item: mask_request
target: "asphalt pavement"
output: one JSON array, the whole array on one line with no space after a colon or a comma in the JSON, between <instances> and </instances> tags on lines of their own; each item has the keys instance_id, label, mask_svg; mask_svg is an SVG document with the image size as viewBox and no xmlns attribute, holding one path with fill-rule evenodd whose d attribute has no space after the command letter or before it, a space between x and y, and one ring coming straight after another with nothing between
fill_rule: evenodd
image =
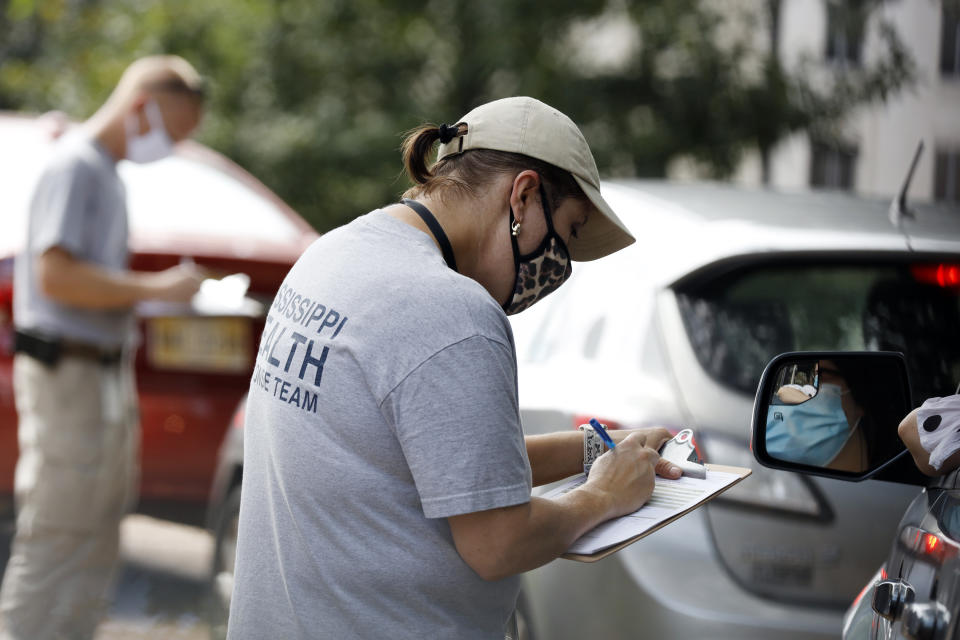
<instances>
[{"instance_id":1,"label":"asphalt pavement","mask_svg":"<svg viewBox=\"0 0 960 640\"><path fill-rule=\"evenodd\" d=\"M208 574L213 551L213 540L209 533L202 529L175 524L141 515L131 515L124 520L121 527L121 566L108 617L100 626L95 640L208 640L209 628L205 620L208 592ZM0 530L0 567L6 566L11 530L3 526ZM0 616L0 630L4 624Z\"/></svg>"}]
</instances>

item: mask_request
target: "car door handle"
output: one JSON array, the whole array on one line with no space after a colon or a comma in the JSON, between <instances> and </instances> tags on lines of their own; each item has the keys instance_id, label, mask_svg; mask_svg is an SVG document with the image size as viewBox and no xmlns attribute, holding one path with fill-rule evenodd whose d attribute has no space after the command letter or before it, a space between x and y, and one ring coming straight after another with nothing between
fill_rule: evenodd
<instances>
[{"instance_id":1,"label":"car door handle","mask_svg":"<svg viewBox=\"0 0 960 640\"><path fill-rule=\"evenodd\" d=\"M899 618L905 606L913 602L915 597L915 591L909 584L901 580L885 580L877 583L873 596L872 607L875 612L888 620L893 621Z\"/></svg>"}]
</instances>

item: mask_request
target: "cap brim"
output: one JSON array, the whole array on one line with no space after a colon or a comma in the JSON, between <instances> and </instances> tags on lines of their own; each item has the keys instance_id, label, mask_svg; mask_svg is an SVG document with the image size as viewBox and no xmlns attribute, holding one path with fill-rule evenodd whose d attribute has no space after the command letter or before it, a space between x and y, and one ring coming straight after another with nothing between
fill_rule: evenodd
<instances>
[{"instance_id":1,"label":"cap brim","mask_svg":"<svg viewBox=\"0 0 960 640\"><path fill-rule=\"evenodd\" d=\"M594 206L595 210L586 223L579 231L577 238L571 238L568 247L572 261L591 261L608 255L626 247L635 242L634 237L603 198L598 189L577 175L572 175L586 196Z\"/></svg>"}]
</instances>

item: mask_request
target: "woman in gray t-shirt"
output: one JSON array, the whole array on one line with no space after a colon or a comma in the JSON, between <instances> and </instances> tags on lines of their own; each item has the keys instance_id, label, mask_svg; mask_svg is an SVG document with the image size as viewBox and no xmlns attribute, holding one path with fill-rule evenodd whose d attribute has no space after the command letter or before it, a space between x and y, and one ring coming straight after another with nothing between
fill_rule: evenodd
<instances>
[{"instance_id":1,"label":"woman in gray t-shirt","mask_svg":"<svg viewBox=\"0 0 960 640\"><path fill-rule=\"evenodd\" d=\"M531 497L531 487L581 472L584 461L584 435L579 431L524 437L518 411L516 361L508 314L519 312L560 286L571 272L571 260L594 260L630 244L634 240L600 195L597 170L585 139L568 117L532 98L507 98L478 107L453 126L424 126L411 133L404 144L404 162L414 184L401 202L373 212L319 238L292 268L270 309L251 384L246 417L245 460L230 638L502 638L517 598L519 574L560 556L580 535L603 521L638 509L652 493L655 471L677 478L681 470L659 459L656 449L670 436L664 428L617 433L617 449L596 459L586 484L556 499ZM427 158L439 140L438 161L428 166Z\"/></svg>"}]
</instances>

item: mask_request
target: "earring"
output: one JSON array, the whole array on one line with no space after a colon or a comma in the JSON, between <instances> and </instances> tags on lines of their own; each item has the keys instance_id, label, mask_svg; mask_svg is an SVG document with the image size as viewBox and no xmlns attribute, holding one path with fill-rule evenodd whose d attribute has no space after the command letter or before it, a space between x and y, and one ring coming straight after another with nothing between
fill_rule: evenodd
<instances>
[{"instance_id":1,"label":"earring","mask_svg":"<svg viewBox=\"0 0 960 640\"><path fill-rule=\"evenodd\" d=\"M514 221L511 225L511 235L515 237L519 236L520 226L520 222L518 221Z\"/></svg>"}]
</instances>

